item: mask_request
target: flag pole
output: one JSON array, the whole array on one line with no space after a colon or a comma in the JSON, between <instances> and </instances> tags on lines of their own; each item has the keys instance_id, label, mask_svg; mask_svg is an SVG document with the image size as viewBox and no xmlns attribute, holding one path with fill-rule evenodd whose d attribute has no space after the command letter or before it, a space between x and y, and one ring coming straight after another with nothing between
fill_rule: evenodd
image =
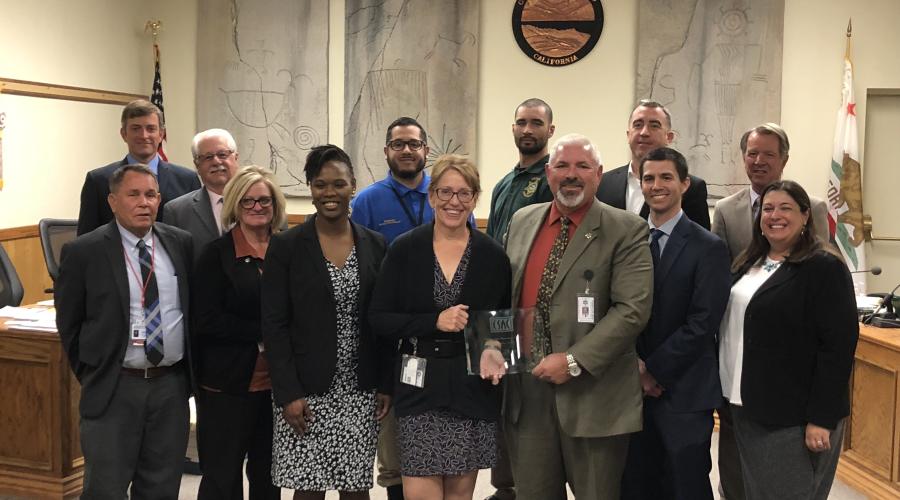
<instances>
[{"instance_id":1,"label":"flag pole","mask_svg":"<svg viewBox=\"0 0 900 500\"><path fill-rule=\"evenodd\" d=\"M852 18L848 18L848 25L846 35L846 40L845 59L850 59L851 50L852 30Z\"/></svg>"}]
</instances>

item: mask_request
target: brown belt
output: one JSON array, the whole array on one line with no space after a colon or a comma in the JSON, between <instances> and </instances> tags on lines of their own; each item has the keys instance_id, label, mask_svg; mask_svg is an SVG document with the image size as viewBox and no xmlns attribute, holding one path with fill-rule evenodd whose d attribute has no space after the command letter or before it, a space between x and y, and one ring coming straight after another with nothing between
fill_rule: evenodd
<instances>
[{"instance_id":1,"label":"brown belt","mask_svg":"<svg viewBox=\"0 0 900 500\"><path fill-rule=\"evenodd\" d=\"M146 379L150 379L160 377L172 373L180 372L182 367L182 362L179 361L171 366L165 366L151 367L143 369L129 368L123 367L121 370L123 374Z\"/></svg>"}]
</instances>

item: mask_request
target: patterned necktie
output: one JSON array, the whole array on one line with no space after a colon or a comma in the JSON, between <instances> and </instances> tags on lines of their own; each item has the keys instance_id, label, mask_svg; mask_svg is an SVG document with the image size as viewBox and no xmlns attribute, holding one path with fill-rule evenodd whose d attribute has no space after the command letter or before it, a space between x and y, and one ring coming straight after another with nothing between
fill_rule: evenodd
<instances>
[{"instance_id":1,"label":"patterned necktie","mask_svg":"<svg viewBox=\"0 0 900 500\"><path fill-rule=\"evenodd\" d=\"M652 259L653 261L654 269L658 268L661 256L661 250L659 240L665 233L657 228L650 229L651 238L650 247Z\"/></svg>"},{"instance_id":2,"label":"patterned necktie","mask_svg":"<svg viewBox=\"0 0 900 500\"><path fill-rule=\"evenodd\" d=\"M148 360L155 366L161 362L164 356L161 313L157 283L154 271L152 274L153 262L144 240L139 240L137 245L139 252L142 279L145 286L144 297L144 317L146 333L145 352Z\"/></svg>"},{"instance_id":3,"label":"patterned necktie","mask_svg":"<svg viewBox=\"0 0 900 500\"><path fill-rule=\"evenodd\" d=\"M550 301L553 288L561 260L568 242L568 228L570 220L564 216L560 218L560 228L550 252L542 274L537 296L536 307L541 324L534 327L533 341L531 348L532 362L536 363L551 351L550 310Z\"/></svg>"},{"instance_id":4,"label":"patterned necktie","mask_svg":"<svg viewBox=\"0 0 900 500\"><path fill-rule=\"evenodd\" d=\"M759 213L760 207L760 200L758 197L752 204L752 222L755 222Z\"/></svg>"}]
</instances>

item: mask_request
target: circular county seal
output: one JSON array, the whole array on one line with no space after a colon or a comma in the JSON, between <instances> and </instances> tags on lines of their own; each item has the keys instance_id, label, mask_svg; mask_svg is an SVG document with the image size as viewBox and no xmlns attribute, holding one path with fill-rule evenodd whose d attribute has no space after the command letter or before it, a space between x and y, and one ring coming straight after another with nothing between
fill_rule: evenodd
<instances>
[{"instance_id":1,"label":"circular county seal","mask_svg":"<svg viewBox=\"0 0 900 500\"><path fill-rule=\"evenodd\" d=\"M530 58L539 63L550 66L562 66L571 64L584 58L595 46L601 35L604 23L603 9L600 0L516 0L512 16L512 27L515 38L521 50Z\"/></svg>"}]
</instances>

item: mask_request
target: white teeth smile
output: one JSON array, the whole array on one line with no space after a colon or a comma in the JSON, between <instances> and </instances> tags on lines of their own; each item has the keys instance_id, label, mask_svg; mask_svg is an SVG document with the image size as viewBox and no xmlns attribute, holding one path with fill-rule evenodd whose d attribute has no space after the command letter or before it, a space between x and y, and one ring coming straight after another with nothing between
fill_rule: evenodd
<instances>
[{"instance_id":1,"label":"white teeth smile","mask_svg":"<svg viewBox=\"0 0 900 500\"><path fill-rule=\"evenodd\" d=\"M330 209L337 208L338 204L337 202L324 202L323 205L323 207Z\"/></svg>"}]
</instances>

